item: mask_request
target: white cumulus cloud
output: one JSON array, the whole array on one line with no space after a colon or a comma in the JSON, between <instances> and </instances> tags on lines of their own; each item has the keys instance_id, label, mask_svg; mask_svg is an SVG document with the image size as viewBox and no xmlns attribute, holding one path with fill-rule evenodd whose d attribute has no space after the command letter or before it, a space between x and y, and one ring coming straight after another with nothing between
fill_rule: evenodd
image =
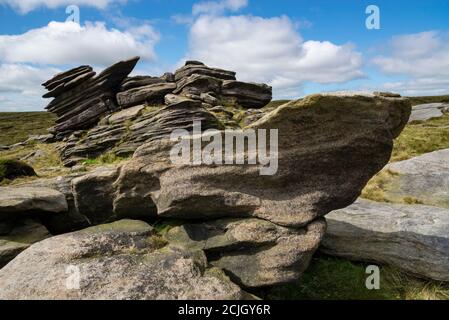
<instances>
[{"instance_id":1,"label":"white cumulus cloud","mask_svg":"<svg viewBox=\"0 0 449 320\"><path fill-rule=\"evenodd\" d=\"M84 6L94 7L100 9L105 9L110 5L114 3L124 4L127 0L0 0L0 5L7 5L22 14L26 14L38 8L44 7L52 9L71 5Z\"/></svg>"},{"instance_id":2,"label":"white cumulus cloud","mask_svg":"<svg viewBox=\"0 0 449 320\"><path fill-rule=\"evenodd\" d=\"M248 0L222 0L220 1L206 1L197 3L193 5L192 12L193 15L208 14L218 14L222 13L226 11L230 11L234 12L240 10L248 5Z\"/></svg>"},{"instance_id":3,"label":"white cumulus cloud","mask_svg":"<svg viewBox=\"0 0 449 320\"><path fill-rule=\"evenodd\" d=\"M292 21L287 17L266 18L242 15L238 16L225 16L201 15L195 20L190 29L188 58L204 61L207 65L224 67L238 72L238 78L247 81L265 82L271 84L274 88L275 97L298 95L301 87L307 81L325 84L332 83L339 83L363 77L362 66L362 56L349 44L339 45L326 41L304 41Z\"/></svg>"},{"instance_id":4,"label":"white cumulus cloud","mask_svg":"<svg viewBox=\"0 0 449 320\"><path fill-rule=\"evenodd\" d=\"M49 67L39 67L22 64L0 64L0 95L3 97L0 100L0 111L19 111L42 110L46 103L41 97L45 92L44 88L40 84L46 81L53 75L60 72L60 69Z\"/></svg>"},{"instance_id":5,"label":"white cumulus cloud","mask_svg":"<svg viewBox=\"0 0 449 320\"><path fill-rule=\"evenodd\" d=\"M47 26L36 29L32 29L23 34L17 35L0 35L0 60L7 63L15 63L60 64L83 64L108 65L122 59L137 55L141 56L143 60L151 60L155 59L154 47L159 39L158 33L149 25L145 25L122 31L107 28L103 22L89 23L83 26L73 22L50 22Z\"/></svg>"},{"instance_id":6,"label":"white cumulus cloud","mask_svg":"<svg viewBox=\"0 0 449 320\"><path fill-rule=\"evenodd\" d=\"M433 31L419 33L399 36L394 37L390 42L390 53L387 55L379 56L373 59L373 63L385 74L403 76L406 80L387 83L385 86L394 90L401 91L409 95L429 95L449 93L449 33Z\"/></svg>"}]
</instances>

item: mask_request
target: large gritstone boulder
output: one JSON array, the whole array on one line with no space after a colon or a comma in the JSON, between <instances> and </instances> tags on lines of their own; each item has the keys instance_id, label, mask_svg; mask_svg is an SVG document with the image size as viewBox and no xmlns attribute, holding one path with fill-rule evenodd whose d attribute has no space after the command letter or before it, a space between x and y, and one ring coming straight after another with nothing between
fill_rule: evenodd
<instances>
[{"instance_id":1,"label":"large gritstone boulder","mask_svg":"<svg viewBox=\"0 0 449 320\"><path fill-rule=\"evenodd\" d=\"M96 223L126 218L153 219L181 219L190 222L175 233L169 233L170 239L201 246L206 241L205 250L212 264L220 266L237 282L246 287L259 287L287 282L295 278L307 267L310 257L318 246L325 231L321 218L331 211L346 207L354 202L367 182L388 163L392 151L393 139L397 137L407 122L410 114L410 104L406 99L356 94L315 95L282 106L246 128L257 130L278 130L278 151L272 149L276 168L271 175L260 175L266 164L230 164L194 165L173 162L169 155L180 142L160 137L140 147L129 162L117 167L105 168L73 180L74 199L79 212ZM267 231L246 234L249 238L245 240L231 230L241 230L240 225ZM203 135L186 138L190 148L199 136L211 142L211 136ZM249 158L248 150L236 151L235 157ZM255 268L248 273L240 261L246 261ZM224 251L219 255L214 248L215 239ZM241 247L240 260L234 257L236 247ZM193 225L197 219L211 221L204 224ZM199 230L202 235L198 238L192 230ZM217 238L217 234L224 234L224 239Z\"/></svg>"}]
</instances>

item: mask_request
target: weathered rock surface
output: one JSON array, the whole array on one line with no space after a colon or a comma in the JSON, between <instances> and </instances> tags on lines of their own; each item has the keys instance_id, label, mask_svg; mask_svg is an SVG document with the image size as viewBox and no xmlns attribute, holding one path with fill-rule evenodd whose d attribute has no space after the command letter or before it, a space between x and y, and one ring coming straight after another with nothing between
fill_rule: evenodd
<instances>
[{"instance_id":1,"label":"weathered rock surface","mask_svg":"<svg viewBox=\"0 0 449 320\"><path fill-rule=\"evenodd\" d=\"M208 268L206 258L201 251L188 250L181 247L165 246L147 223L135 221L121 221L116 223L87 229L74 233L54 237L35 244L21 254L0 271L0 299L27 299L35 300L42 299L123 300L138 300L187 299L193 300L210 299L241 299L250 297L227 278L218 268ZM71 273L79 270L80 281L78 290L75 283L69 282Z\"/></svg>"},{"instance_id":2,"label":"weathered rock surface","mask_svg":"<svg viewBox=\"0 0 449 320\"><path fill-rule=\"evenodd\" d=\"M126 121L131 121L137 118L145 108L145 105L137 105L139 106L132 107L113 114L114 115L109 116L107 120L109 124L117 124L122 123Z\"/></svg>"},{"instance_id":3,"label":"weathered rock surface","mask_svg":"<svg viewBox=\"0 0 449 320\"><path fill-rule=\"evenodd\" d=\"M395 202L401 202L400 200L406 198L412 198L426 204L445 208L449 208L449 149L446 149L426 154L407 160L390 164L385 168L397 174L390 179L389 186L385 192L385 197L388 201Z\"/></svg>"},{"instance_id":4,"label":"weathered rock surface","mask_svg":"<svg viewBox=\"0 0 449 320\"><path fill-rule=\"evenodd\" d=\"M41 241L51 236L47 229L40 223L36 221L28 219L26 220L15 221L13 227L9 230L7 234L0 236L0 269L4 266L16 257L16 256L29 247L34 243Z\"/></svg>"},{"instance_id":5,"label":"weathered rock surface","mask_svg":"<svg viewBox=\"0 0 449 320\"><path fill-rule=\"evenodd\" d=\"M68 206L65 196L61 193L55 190L46 188L41 188L23 187L19 188L9 187L0 187L0 220L5 220L17 217L43 213L44 214L51 214L65 212L68 210Z\"/></svg>"},{"instance_id":6,"label":"weathered rock surface","mask_svg":"<svg viewBox=\"0 0 449 320\"><path fill-rule=\"evenodd\" d=\"M268 104L272 99L272 88L264 84L246 83L238 81L224 81L222 87L222 95L229 99L234 99L238 104L247 108L261 108Z\"/></svg>"},{"instance_id":7,"label":"weathered rock surface","mask_svg":"<svg viewBox=\"0 0 449 320\"><path fill-rule=\"evenodd\" d=\"M165 99L165 104L170 107L191 107L189 106L197 107L201 107L202 105L201 101L197 100L195 100L185 97L177 95L171 94L169 94L165 96L164 101Z\"/></svg>"},{"instance_id":8,"label":"weathered rock surface","mask_svg":"<svg viewBox=\"0 0 449 320\"><path fill-rule=\"evenodd\" d=\"M70 232L88 227L90 224L89 220L83 215L81 215L75 205L72 190L72 180L82 175L82 173L68 175L68 176L44 179L40 179L30 182L18 185L17 187L23 188L44 189L51 189L64 194L69 210L55 214L40 215L40 219L47 229L54 235Z\"/></svg>"},{"instance_id":9,"label":"weathered rock surface","mask_svg":"<svg viewBox=\"0 0 449 320\"><path fill-rule=\"evenodd\" d=\"M449 210L440 208L420 205L405 205L381 203L365 200L358 200L356 203L344 209L335 211L327 215L328 230L323 242L321 250L328 254L359 261L365 261L391 265L417 276L443 281L449 281Z\"/></svg>"},{"instance_id":10,"label":"weathered rock surface","mask_svg":"<svg viewBox=\"0 0 449 320\"><path fill-rule=\"evenodd\" d=\"M414 106L412 109L412 113L409 122L416 121L425 121L434 118L440 117L444 115L444 113L449 111L449 105L442 103L431 103L429 104L425 104Z\"/></svg>"},{"instance_id":11,"label":"weathered rock surface","mask_svg":"<svg viewBox=\"0 0 449 320\"><path fill-rule=\"evenodd\" d=\"M189 247L205 251L210 264L226 271L235 282L246 287L259 287L292 282L298 279L309 263L315 251L318 247L325 232L325 220L318 220L310 224L305 228L298 229L281 227L270 222L258 219L225 219L195 224L187 224L171 229L165 236L170 243L177 244L182 244Z\"/></svg>"},{"instance_id":12,"label":"weathered rock surface","mask_svg":"<svg viewBox=\"0 0 449 320\"><path fill-rule=\"evenodd\" d=\"M169 82L175 82L174 79L174 75L169 73L166 73L165 75L161 77L141 76L136 76L125 79L122 84L120 92L121 91L125 91L136 88L150 85L155 84L157 84Z\"/></svg>"},{"instance_id":13,"label":"weathered rock surface","mask_svg":"<svg viewBox=\"0 0 449 320\"><path fill-rule=\"evenodd\" d=\"M176 84L172 83L158 83L140 87L134 88L117 94L117 100L119 104L122 108L126 108L140 104L147 103L149 104L154 103L163 103L165 95L173 92L176 88Z\"/></svg>"},{"instance_id":14,"label":"weathered rock surface","mask_svg":"<svg viewBox=\"0 0 449 320\"><path fill-rule=\"evenodd\" d=\"M187 78L194 74L199 75L207 76L223 80L236 80L236 73L234 72L220 69L207 67L206 65L201 62L195 61L187 61L186 64L175 72L175 81L179 81L185 78Z\"/></svg>"},{"instance_id":15,"label":"weathered rock surface","mask_svg":"<svg viewBox=\"0 0 449 320\"><path fill-rule=\"evenodd\" d=\"M368 180L389 161L393 140L401 131L407 122L410 112L409 101L399 98L386 98L367 95L316 95L284 105L252 125L251 129L279 129L278 172L272 176L260 176L261 165L210 165L190 166L173 164L168 157L175 143L164 139L148 143L137 150L132 160L121 167L119 176L115 181L109 180L102 186L102 174L98 180L99 188L111 190L106 198L99 197L96 201L105 203L105 207L113 209L101 213L106 215L119 216L128 212L150 216L189 219L200 218L215 219L225 217L255 217L267 220L282 226L301 227L333 210L346 207L355 201ZM79 192L75 183L76 198L80 206L87 207L91 201L84 200L85 192ZM94 182L96 177L90 177Z\"/></svg>"}]
</instances>

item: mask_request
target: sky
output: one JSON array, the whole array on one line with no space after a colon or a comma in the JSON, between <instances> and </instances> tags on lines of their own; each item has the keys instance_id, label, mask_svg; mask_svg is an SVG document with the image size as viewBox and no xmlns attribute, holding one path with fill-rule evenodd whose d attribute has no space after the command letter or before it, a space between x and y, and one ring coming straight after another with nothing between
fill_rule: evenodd
<instances>
[{"instance_id":1,"label":"sky","mask_svg":"<svg viewBox=\"0 0 449 320\"><path fill-rule=\"evenodd\" d=\"M449 0L408 1L402 0L313 0L80 0L0 0L0 111L41 111L50 101L40 98L45 92L41 84L57 73L81 65L92 65L97 72L114 63L137 55L142 58L133 74L157 76L169 71L173 72L188 59L200 60L210 66L236 71L238 80L267 83L273 87L274 99L292 99L319 92L349 90L378 91L392 91L408 96L449 94ZM369 5L375 5L379 10L379 28L368 29L365 21L373 22L372 11L366 12Z\"/></svg>"}]
</instances>

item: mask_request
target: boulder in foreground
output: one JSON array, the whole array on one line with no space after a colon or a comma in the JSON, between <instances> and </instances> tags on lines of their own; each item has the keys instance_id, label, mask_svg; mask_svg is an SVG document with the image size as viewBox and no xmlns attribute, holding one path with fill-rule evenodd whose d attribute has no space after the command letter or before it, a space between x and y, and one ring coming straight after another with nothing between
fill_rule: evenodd
<instances>
[{"instance_id":1,"label":"boulder in foreground","mask_svg":"<svg viewBox=\"0 0 449 320\"><path fill-rule=\"evenodd\" d=\"M151 227L144 222L124 220L112 224L89 228L84 230L47 239L30 247L0 271L0 300L38 300L42 299L59 300L162 300L184 299L193 300L215 299L219 300L234 299L242 299L251 297L228 279L220 269L208 268L207 261L202 251L188 250L182 247L166 246L153 232ZM76 275L79 270L79 284L69 276Z\"/></svg>"}]
</instances>

